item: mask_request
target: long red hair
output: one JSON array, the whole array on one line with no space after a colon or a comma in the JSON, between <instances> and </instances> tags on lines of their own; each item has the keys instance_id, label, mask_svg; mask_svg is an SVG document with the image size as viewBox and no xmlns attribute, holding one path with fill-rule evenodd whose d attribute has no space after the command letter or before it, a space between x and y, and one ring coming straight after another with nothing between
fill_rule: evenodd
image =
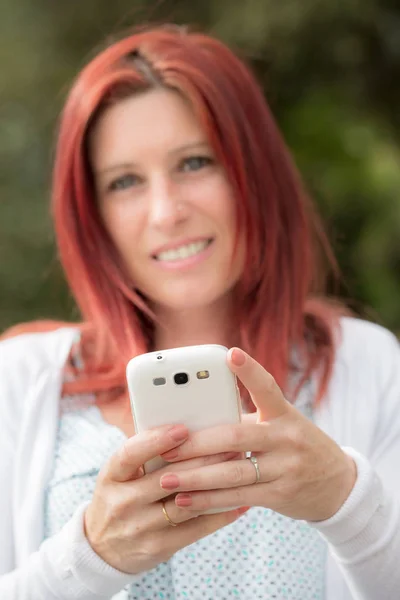
<instances>
[{"instance_id":1,"label":"long red hair","mask_svg":"<svg viewBox=\"0 0 400 600\"><path fill-rule=\"evenodd\" d=\"M334 326L341 309L324 300L325 270L336 270L336 265L323 230L303 188L300 178L259 86L248 67L222 43L206 35L170 26L136 32L114 43L95 57L80 73L72 88L62 114L55 160L52 205L59 255L69 284L81 312L86 368L85 377L75 383L75 391L99 391L124 386L125 366L130 357L151 349L154 317L142 297L135 292L101 220L97 209L87 148L88 135L101 111L121 98L160 86L177 90L190 102L227 174L234 191L239 225L246 238L246 263L237 291L237 320L242 346L272 373L282 388L286 385L292 350L296 349L305 361L305 377L317 368L320 374L319 398L323 395L331 372L335 350Z\"/></svg>"}]
</instances>

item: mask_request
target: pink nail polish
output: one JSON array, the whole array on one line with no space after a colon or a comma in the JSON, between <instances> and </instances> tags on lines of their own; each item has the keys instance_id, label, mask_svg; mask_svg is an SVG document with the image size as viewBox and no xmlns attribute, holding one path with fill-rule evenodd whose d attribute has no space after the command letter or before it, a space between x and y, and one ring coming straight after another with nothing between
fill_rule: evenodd
<instances>
[{"instance_id":1,"label":"pink nail polish","mask_svg":"<svg viewBox=\"0 0 400 600\"><path fill-rule=\"evenodd\" d=\"M162 458L167 461L176 459L179 455L179 453L177 449L173 449L169 451L163 454L162 453Z\"/></svg>"},{"instance_id":2,"label":"pink nail polish","mask_svg":"<svg viewBox=\"0 0 400 600\"><path fill-rule=\"evenodd\" d=\"M190 494L178 494L175 499L175 502L178 507L188 507L192 505L192 498Z\"/></svg>"},{"instance_id":3,"label":"pink nail polish","mask_svg":"<svg viewBox=\"0 0 400 600\"><path fill-rule=\"evenodd\" d=\"M244 514L248 511L250 507L246 506L242 507L241 507L236 511L239 513L239 517L240 516Z\"/></svg>"},{"instance_id":4,"label":"pink nail polish","mask_svg":"<svg viewBox=\"0 0 400 600\"><path fill-rule=\"evenodd\" d=\"M229 461L235 459L240 459L241 457L241 453L231 451L233 452L229 452L224 455L224 459L225 461Z\"/></svg>"},{"instance_id":5,"label":"pink nail polish","mask_svg":"<svg viewBox=\"0 0 400 600\"><path fill-rule=\"evenodd\" d=\"M162 477L160 481L160 484L163 489L167 489L170 490L175 489L180 486L179 485L179 479L176 475L172 474L167 474Z\"/></svg>"},{"instance_id":6,"label":"pink nail polish","mask_svg":"<svg viewBox=\"0 0 400 600\"><path fill-rule=\"evenodd\" d=\"M178 425L171 427L168 432L172 439L177 442L181 442L187 439L188 435L188 431L186 427L183 425Z\"/></svg>"},{"instance_id":7,"label":"pink nail polish","mask_svg":"<svg viewBox=\"0 0 400 600\"><path fill-rule=\"evenodd\" d=\"M245 362L245 355L242 350L238 349L239 348L234 348L231 352L231 359L234 365L237 366L243 366Z\"/></svg>"}]
</instances>

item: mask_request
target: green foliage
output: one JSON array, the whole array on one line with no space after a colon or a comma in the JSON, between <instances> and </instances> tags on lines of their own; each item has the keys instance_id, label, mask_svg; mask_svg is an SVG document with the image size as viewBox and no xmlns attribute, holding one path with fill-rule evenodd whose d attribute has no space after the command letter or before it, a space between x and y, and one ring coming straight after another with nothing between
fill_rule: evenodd
<instances>
[{"instance_id":1,"label":"green foliage","mask_svg":"<svg viewBox=\"0 0 400 600\"><path fill-rule=\"evenodd\" d=\"M48 0L9 0L0 23L0 88L2 92L0 107L0 279L2 283L0 307L0 330L15 322L41 317L76 318L76 313L57 263L48 209L52 151L57 118L69 86L78 71L108 37L134 25L150 21L170 21L193 24L222 38L247 58L258 76L300 170L327 223L344 277L345 292L370 314L396 331L400 331L400 201L400 154L399 143L400 121L400 5L392 0L280 0L200 0L196 2L140 0L90 0L59 3Z\"/></svg>"}]
</instances>

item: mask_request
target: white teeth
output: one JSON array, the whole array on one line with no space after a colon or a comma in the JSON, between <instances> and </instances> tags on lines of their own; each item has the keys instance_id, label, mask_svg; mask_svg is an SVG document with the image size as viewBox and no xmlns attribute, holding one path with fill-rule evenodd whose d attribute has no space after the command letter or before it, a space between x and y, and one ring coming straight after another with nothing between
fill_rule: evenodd
<instances>
[{"instance_id":1,"label":"white teeth","mask_svg":"<svg viewBox=\"0 0 400 600\"><path fill-rule=\"evenodd\" d=\"M165 251L160 253L156 255L156 259L162 261L172 261L181 260L192 256L199 253L205 249L209 244L209 239L201 241L182 246L178 248Z\"/></svg>"}]
</instances>

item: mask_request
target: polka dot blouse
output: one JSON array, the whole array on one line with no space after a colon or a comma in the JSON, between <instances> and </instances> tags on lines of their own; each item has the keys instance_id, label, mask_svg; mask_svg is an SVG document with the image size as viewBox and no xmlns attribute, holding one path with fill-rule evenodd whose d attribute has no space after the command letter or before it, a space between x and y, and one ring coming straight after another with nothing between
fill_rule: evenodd
<instances>
[{"instance_id":1,"label":"polka dot blouse","mask_svg":"<svg viewBox=\"0 0 400 600\"><path fill-rule=\"evenodd\" d=\"M269 599L284 600L322 600L324 596L326 545L317 532L302 521L295 521L261 507L253 507L235 522L207 537L177 552L170 560L143 574L132 584L113 597L112 600L221 600L236 598L243 600ZM91 500L99 470L109 457L122 443L125 437L120 430L104 421L97 407L84 399L77 402L65 397L62 402L53 469L45 497L45 538L58 532L71 517L81 503ZM311 411L306 402L299 410Z\"/></svg>"}]
</instances>

